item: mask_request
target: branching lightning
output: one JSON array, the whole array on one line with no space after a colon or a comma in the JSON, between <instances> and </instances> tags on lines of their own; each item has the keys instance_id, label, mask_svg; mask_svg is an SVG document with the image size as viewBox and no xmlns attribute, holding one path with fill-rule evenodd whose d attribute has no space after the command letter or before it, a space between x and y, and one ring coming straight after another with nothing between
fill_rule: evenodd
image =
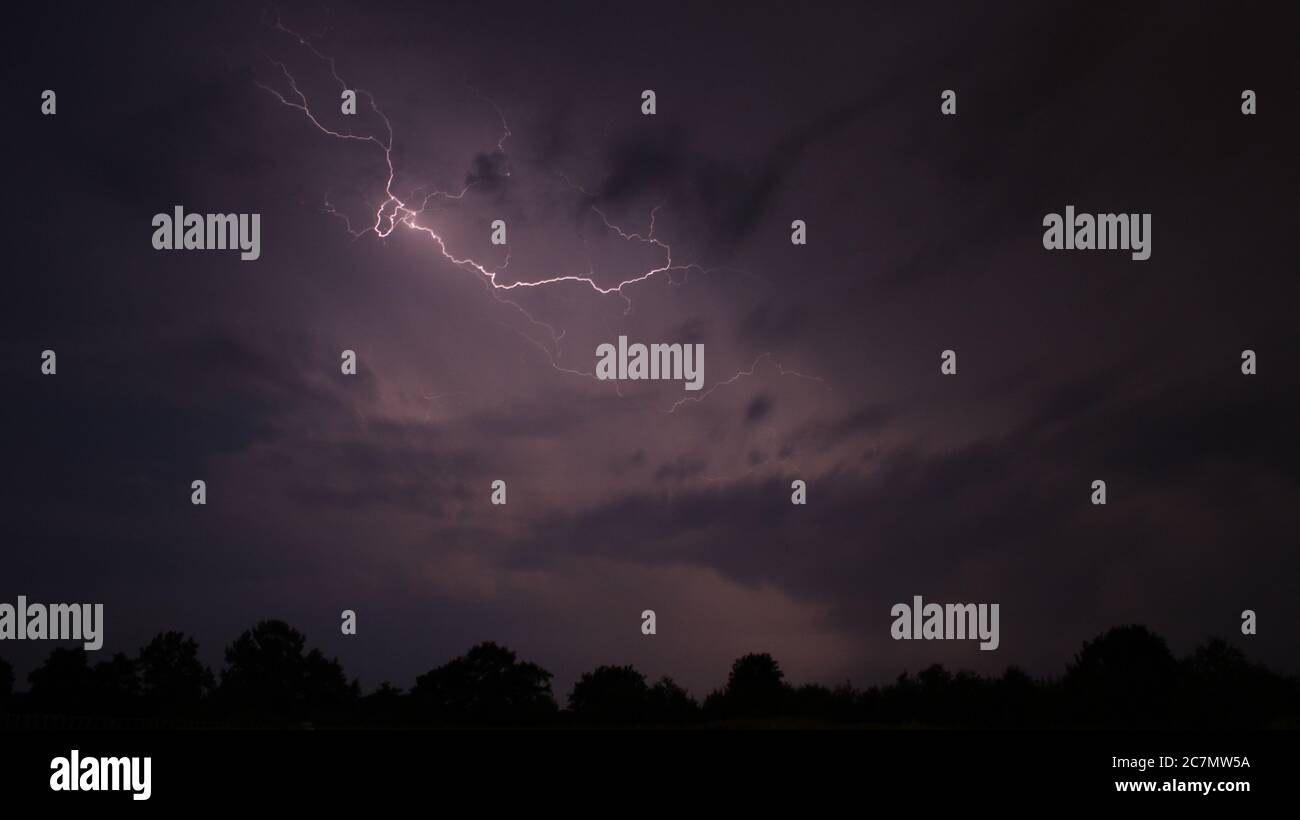
<instances>
[{"instance_id":1,"label":"branching lightning","mask_svg":"<svg viewBox=\"0 0 1300 820\"><path fill-rule=\"evenodd\" d=\"M667 412L671 414L684 404L702 402L717 389L731 384L740 379L753 376L760 362L771 359L772 355L769 351L759 355L748 369L740 371L729 378L715 383L703 392L696 396L687 396L676 401ZM780 376L790 376L825 384L821 377L807 375L784 367L779 362L771 361L772 365Z\"/></svg>"},{"instance_id":2,"label":"branching lightning","mask_svg":"<svg viewBox=\"0 0 1300 820\"><path fill-rule=\"evenodd\" d=\"M549 346L516 328L509 328L540 350L556 371L598 380L595 373L560 365L564 332L537 318L506 295L510 292L568 284L584 287L601 296L616 295L624 301L624 316L632 313L632 301L626 289L662 275L670 277L675 272L705 274L725 268L707 268L695 262L675 262L672 246L656 235L655 222L662 203L651 210L646 232L629 230L612 222L606 213L594 204L588 206L606 229L624 241L654 248L661 261L612 285L600 285L589 259L586 272L561 274L534 280L499 281L508 268L511 260L509 250L499 267L453 252L445 235L422 218L434 203L462 200L479 182L470 180L457 192L422 186L405 196L395 192L394 133L392 123L368 90L352 87L358 96L365 98L371 111L383 123L383 136L346 132L327 126L317 114L287 64L266 54L266 58L283 79L285 91L258 81L257 85L285 106L300 111L313 126L327 136L346 141L371 144L383 154L387 173L383 201L374 207L373 223L361 229L325 195L322 211L342 221L348 233L358 240L369 235L385 240L401 227L424 235L447 263L478 276L494 299L515 309L531 326L547 333ZM303 47L327 67L341 91L351 88L338 71L335 58L322 52L313 41L320 35L304 35L285 26L277 14L270 26ZM712 385L704 393L678 400L666 412L671 414L684 404L701 402L719 388L753 374L759 363L772 358L770 353L762 353L749 368ZM492 107L500 119L502 132L495 145L501 155L512 133L504 112L494 101L474 90L474 94ZM596 198L563 174L556 174L567 186L590 201ZM772 362L778 373L821 382L820 378L807 376ZM617 381L613 382L616 394L622 396Z\"/></svg>"}]
</instances>

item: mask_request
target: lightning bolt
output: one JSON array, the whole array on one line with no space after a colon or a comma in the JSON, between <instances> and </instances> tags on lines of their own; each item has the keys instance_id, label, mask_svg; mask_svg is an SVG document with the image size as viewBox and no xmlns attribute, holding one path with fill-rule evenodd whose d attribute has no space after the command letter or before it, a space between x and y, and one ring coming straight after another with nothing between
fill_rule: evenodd
<instances>
[{"instance_id":1,"label":"lightning bolt","mask_svg":"<svg viewBox=\"0 0 1300 820\"><path fill-rule=\"evenodd\" d=\"M326 192L321 211L343 221L345 229L355 240L371 235L384 241L401 227L425 236L443 259L452 265L477 276L495 300L512 308L531 326L545 332L551 342L549 346L516 328L506 326L544 353L550 366L559 372L600 381L593 372L561 366L563 331L537 318L505 294L568 284L584 287L601 296L615 295L624 301L624 316L632 314L633 302L626 289L665 274L672 285L674 271L683 274L683 283L690 273L706 274L736 269L721 267L707 268L697 262L676 262L672 246L655 235L655 221L663 203L652 208L646 233L630 230L612 222L606 213L594 204L595 197L564 174L556 174L570 189L583 195L591 212L598 216L604 228L624 241L654 248L662 261L613 285L600 285L589 259L585 273L565 273L534 280L498 281L511 262L510 252L498 267L454 252L445 236L423 218L435 203L461 200L479 181L469 181L459 191L447 191L422 185L403 197L394 190L397 175L394 159L394 132L392 123L368 90L354 87L355 92L366 99L371 111L383 123L383 136L338 130L323 123L286 63L266 53L265 58L280 72L287 92L257 80L256 84L286 107L300 111L317 130L334 139L372 145L383 155L387 170L383 201L374 207L374 221L366 227L357 227L347 214L337 209ZM304 35L284 25L277 11L269 26L297 43L325 65L342 92L351 88L339 72L336 59L320 50L313 41L322 34ZM685 403L700 402L718 389L753 374L760 361L772 358L770 353L762 353L749 368L713 385L703 394L678 400L665 412L672 414ZM472 93L492 107L500 119L502 132L495 146L500 155L512 133L504 112L494 101L471 88ZM821 382L820 378L788 370L773 362L778 373ZM623 397L617 382L613 381L616 394Z\"/></svg>"},{"instance_id":2,"label":"lightning bolt","mask_svg":"<svg viewBox=\"0 0 1300 820\"><path fill-rule=\"evenodd\" d=\"M729 385L742 378L752 377L755 373L760 362L773 359L771 352L766 352L759 355L748 369L742 370L727 379L716 382L708 389L696 396L687 396L676 401L666 412L673 415L680 406L690 403L700 403L718 389ZM820 377L808 375L783 367L779 362L771 361L772 365L780 376L790 376L825 384L825 380Z\"/></svg>"}]
</instances>

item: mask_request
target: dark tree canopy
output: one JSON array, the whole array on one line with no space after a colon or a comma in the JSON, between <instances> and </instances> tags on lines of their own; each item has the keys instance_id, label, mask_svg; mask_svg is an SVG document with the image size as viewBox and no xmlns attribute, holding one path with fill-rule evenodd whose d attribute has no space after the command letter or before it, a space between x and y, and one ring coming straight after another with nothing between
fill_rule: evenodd
<instances>
[{"instance_id":1,"label":"dark tree canopy","mask_svg":"<svg viewBox=\"0 0 1300 820\"><path fill-rule=\"evenodd\" d=\"M137 708L140 691L139 677L135 661L123 653L116 653L108 659L95 664L92 670L93 697L99 710L105 713L124 716L133 714Z\"/></svg>"},{"instance_id":2,"label":"dark tree canopy","mask_svg":"<svg viewBox=\"0 0 1300 820\"><path fill-rule=\"evenodd\" d=\"M53 649L42 665L29 673L30 697L35 705L44 709L70 709L71 714L85 713L93 699L94 689L94 678L84 649L80 647L72 648L58 647Z\"/></svg>"},{"instance_id":3,"label":"dark tree canopy","mask_svg":"<svg viewBox=\"0 0 1300 820\"><path fill-rule=\"evenodd\" d=\"M729 717L771 717L779 714L789 707L792 689L784 680L784 674L775 659L768 653L750 653L734 661L726 687L718 698L711 698L714 709Z\"/></svg>"},{"instance_id":4,"label":"dark tree canopy","mask_svg":"<svg viewBox=\"0 0 1300 820\"><path fill-rule=\"evenodd\" d=\"M1295 681L1288 687L1288 682L1261 666L1250 662L1240 650L1218 637L1200 645L1182 663L1187 711L1203 716L1204 724L1221 727L1250 725L1271 726L1279 716L1270 712L1270 705L1289 700L1300 701L1294 691Z\"/></svg>"},{"instance_id":5,"label":"dark tree canopy","mask_svg":"<svg viewBox=\"0 0 1300 820\"><path fill-rule=\"evenodd\" d=\"M583 674L575 684L569 698L569 707L575 716L584 721L604 723L637 723L649 719L649 688L643 675L631 666L600 666L591 672Z\"/></svg>"},{"instance_id":6,"label":"dark tree canopy","mask_svg":"<svg viewBox=\"0 0 1300 820\"><path fill-rule=\"evenodd\" d=\"M338 661L325 658L317 649L305 652L305 637L281 620L262 621L241 636L225 650L227 666L222 675L219 694L225 708L235 715L273 720L297 722L315 718L331 719L340 716L359 696L357 683L349 684Z\"/></svg>"},{"instance_id":7,"label":"dark tree canopy","mask_svg":"<svg viewBox=\"0 0 1300 820\"><path fill-rule=\"evenodd\" d=\"M101 714L128 717L136 711L139 692L139 682L134 662L126 655L117 653L91 667L87 651L80 647L71 648L59 647L53 650L42 665L31 672L29 678L31 701L38 710L76 714Z\"/></svg>"},{"instance_id":8,"label":"dark tree canopy","mask_svg":"<svg viewBox=\"0 0 1300 820\"><path fill-rule=\"evenodd\" d=\"M170 714L193 713L214 686L214 675L198 660L198 643L180 632L170 631L158 635L140 650L137 661L140 677L142 695L155 713Z\"/></svg>"},{"instance_id":9,"label":"dark tree canopy","mask_svg":"<svg viewBox=\"0 0 1300 820\"><path fill-rule=\"evenodd\" d=\"M385 680L376 690L362 698L361 705L363 719L370 724L379 725L394 725L402 722L408 697L404 695L402 690Z\"/></svg>"},{"instance_id":10,"label":"dark tree canopy","mask_svg":"<svg viewBox=\"0 0 1300 820\"><path fill-rule=\"evenodd\" d=\"M1130 625L1113 628L1091 642L1086 642L1067 669L1064 684L1078 716L1091 723L1111 723L1127 725L1159 724L1165 722L1174 700L1178 665L1163 639L1142 626Z\"/></svg>"},{"instance_id":11,"label":"dark tree canopy","mask_svg":"<svg viewBox=\"0 0 1300 820\"><path fill-rule=\"evenodd\" d=\"M484 642L473 647L465 654L418 677L411 694L422 717L432 721L506 723L531 721L552 713L556 710L550 684L551 673L532 663L517 661L515 653L492 642Z\"/></svg>"},{"instance_id":12,"label":"dark tree canopy","mask_svg":"<svg viewBox=\"0 0 1300 820\"><path fill-rule=\"evenodd\" d=\"M356 682L349 683L339 662L308 648L303 635L281 621L263 621L228 645L220 685L214 688L212 673L200 662L197 642L177 631L158 634L135 655L88 653L80 647L56 647L28 677L30 691L13 693L13 668L0 660L0 727L34 719L57 726L62 719L105 719L115 725L140 719L219 725L633 725L746 724L958 727L1149 726L1264 728L1300 728L1300 680L1250 661L1237 646L1216 638L1203 643L1181 659L1174 659L1163 639L1141 626L1120 626L1084 643L1061 679L1036 679L1014 666L995 678L933 664L883 686L855 689L848 681L833 688L812 682L792 688L772 655L748 654L735 661L725 686L709 695L702 707L669 677L652 684L633 666L602 665L581 676L568 695L568 713L560 713L551 694L551 673L495 643L483 643L419 677L409 694L387 681L362 699Z\"/></svg>"},{"instance_id":13,"label":"dark tree canopy","mask_svg":"<svg viewBox=\"0 0 1300 820\"><path fill-rule=\"evenodd\" d=\"M670 677L665 676L653 685L648 692L648 707L649 719L656 723L686 723L698 718L699 706L689 694Z\"/></svg>"},{"instance_id":14,"label":"dark tree canopy","mask_svg":"<svg viewBox=\"0 0 1300 820\"><path fill-rule=\"evenodd\" d=\"M12 693L14 678L13 666L0 657L0 700L7 699Z\"/></svg>"}]
</instances>

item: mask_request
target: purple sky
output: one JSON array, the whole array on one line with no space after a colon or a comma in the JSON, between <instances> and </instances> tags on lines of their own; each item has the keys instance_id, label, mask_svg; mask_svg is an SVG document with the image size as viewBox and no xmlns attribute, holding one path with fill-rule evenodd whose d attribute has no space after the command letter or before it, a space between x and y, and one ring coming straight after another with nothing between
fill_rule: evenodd
<instances>
[{"instance_id":1,"label":"purple sky","mask_svg":"<svg viewBox=\"0 0 1300 820\"><path fill-rule=\"evenodd\" d=\"M354 119L339 115L331 69L256 3L36 13L9 32L9 250L0 348L4 392L0 599L104 602L107 651L132 651L161 629L184 629L212 662L240 631L267 617L285 618L370 687L418 675L480 641L495 639L554 672L561 699L578 674L605 662L671 675L701 697L749 650L774 653L793 682L885 681L934 661L991 672L1018 663L1034 674L1058 674L1081 643L1109 626L1138 621L1166 636L1176 653L1223 634L1254 658L1297 672L1299 453L1294 209L1300 108L1292 23L1177 3L1102 7L1089 2L1003 14L972 6L481 4L282 6L282 21L367 91L392 125L392 185L379 142L332 138L258 84L292 97L282 63L326 127L386 138L365 97ZM572 372L594 370L596 346L624 336L705 345L705 391L687 394L679 381L614 385ZM261 213L262 258L242 263L234 252L155 252L150 244L152 214L186 210ZM981 653L973 642L893 642L890 607L922 594L927 601L1001 604L1001 648ZM1045 252L1042 217L1070 206L1153 215L1153 254ZM415 222L470 259L501 269L488 224L504 218L510 247L495 287L427 233L398 226L386 239L366 229L388 195L433 200ZM50 646L4 644L22 679ZM957 89L958 117L940 117L938 93ZM1239 635L1239 612L1259 612L1259 635ZM359 635L339 635L339 611L359 613ZM1241 89L1259 93L1259 116L1239 114ZM1259 375L1240 374L1240 350L1259 352ZM38 362L45 348L57 351L58 375L43 377ZM939 375L939 351L954 348L959 374ZM189 504L190 481L209 484L206 508ZM41 117L37 97L56 89L59 113ZM508 482L508 505L489 505L489 483ZM359 375L338 372L342 349L359 354ZM790 221L808 222L809 245L790 244ZM1088 503L1093 479L1106 479L1110 503ZM789 504L791 480L808 483L807 506ZM642 89L655 89L659 113L639 113ZM641 611L654 609L658 635L640 635ZM589 281L505 288L573 274Z\"/></svg>"}]
</instances>

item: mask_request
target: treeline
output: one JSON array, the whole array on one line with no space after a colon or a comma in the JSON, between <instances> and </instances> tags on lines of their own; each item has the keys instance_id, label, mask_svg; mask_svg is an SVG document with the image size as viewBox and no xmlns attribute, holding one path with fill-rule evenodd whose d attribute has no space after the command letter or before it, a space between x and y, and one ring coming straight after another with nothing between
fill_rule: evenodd
<instances>
[{"instance_id":1,"label":"treeline","mask_svg":"<svg viewBox=\"0 0 1300 820\"><path fill-rule=\"evenodd\" d=\"M1294 728L1300 725L1300 679L1267 670L1221 639L1208 640L1183 659L1174 658L1163 639L1141 626L1117 627L1084 644L1059 679L1037 680L1014 667L994 678L932 666L883 686L858 689L851 686L789 685L777 661L767 654L750 654L735 660L725 685L699 702L669 677L652 682L631 666L602 666L580 676L562 709L551 691L551 673L490 641L416 678L406 692L387 683L365 696L338 661L307 647L304 636L282 621L264 621L242 635L225 650L225 666L218 677L199 661L197 642L176 631L160 634L133 657L120 653L92 665L84 649L57 648L29 677L29 692L14 694L12 667L0 659L0 725L31 725L58 717L185 726L447 726L828 725L974 727L1175 727Z\"/></svg>"}]
</instances>

